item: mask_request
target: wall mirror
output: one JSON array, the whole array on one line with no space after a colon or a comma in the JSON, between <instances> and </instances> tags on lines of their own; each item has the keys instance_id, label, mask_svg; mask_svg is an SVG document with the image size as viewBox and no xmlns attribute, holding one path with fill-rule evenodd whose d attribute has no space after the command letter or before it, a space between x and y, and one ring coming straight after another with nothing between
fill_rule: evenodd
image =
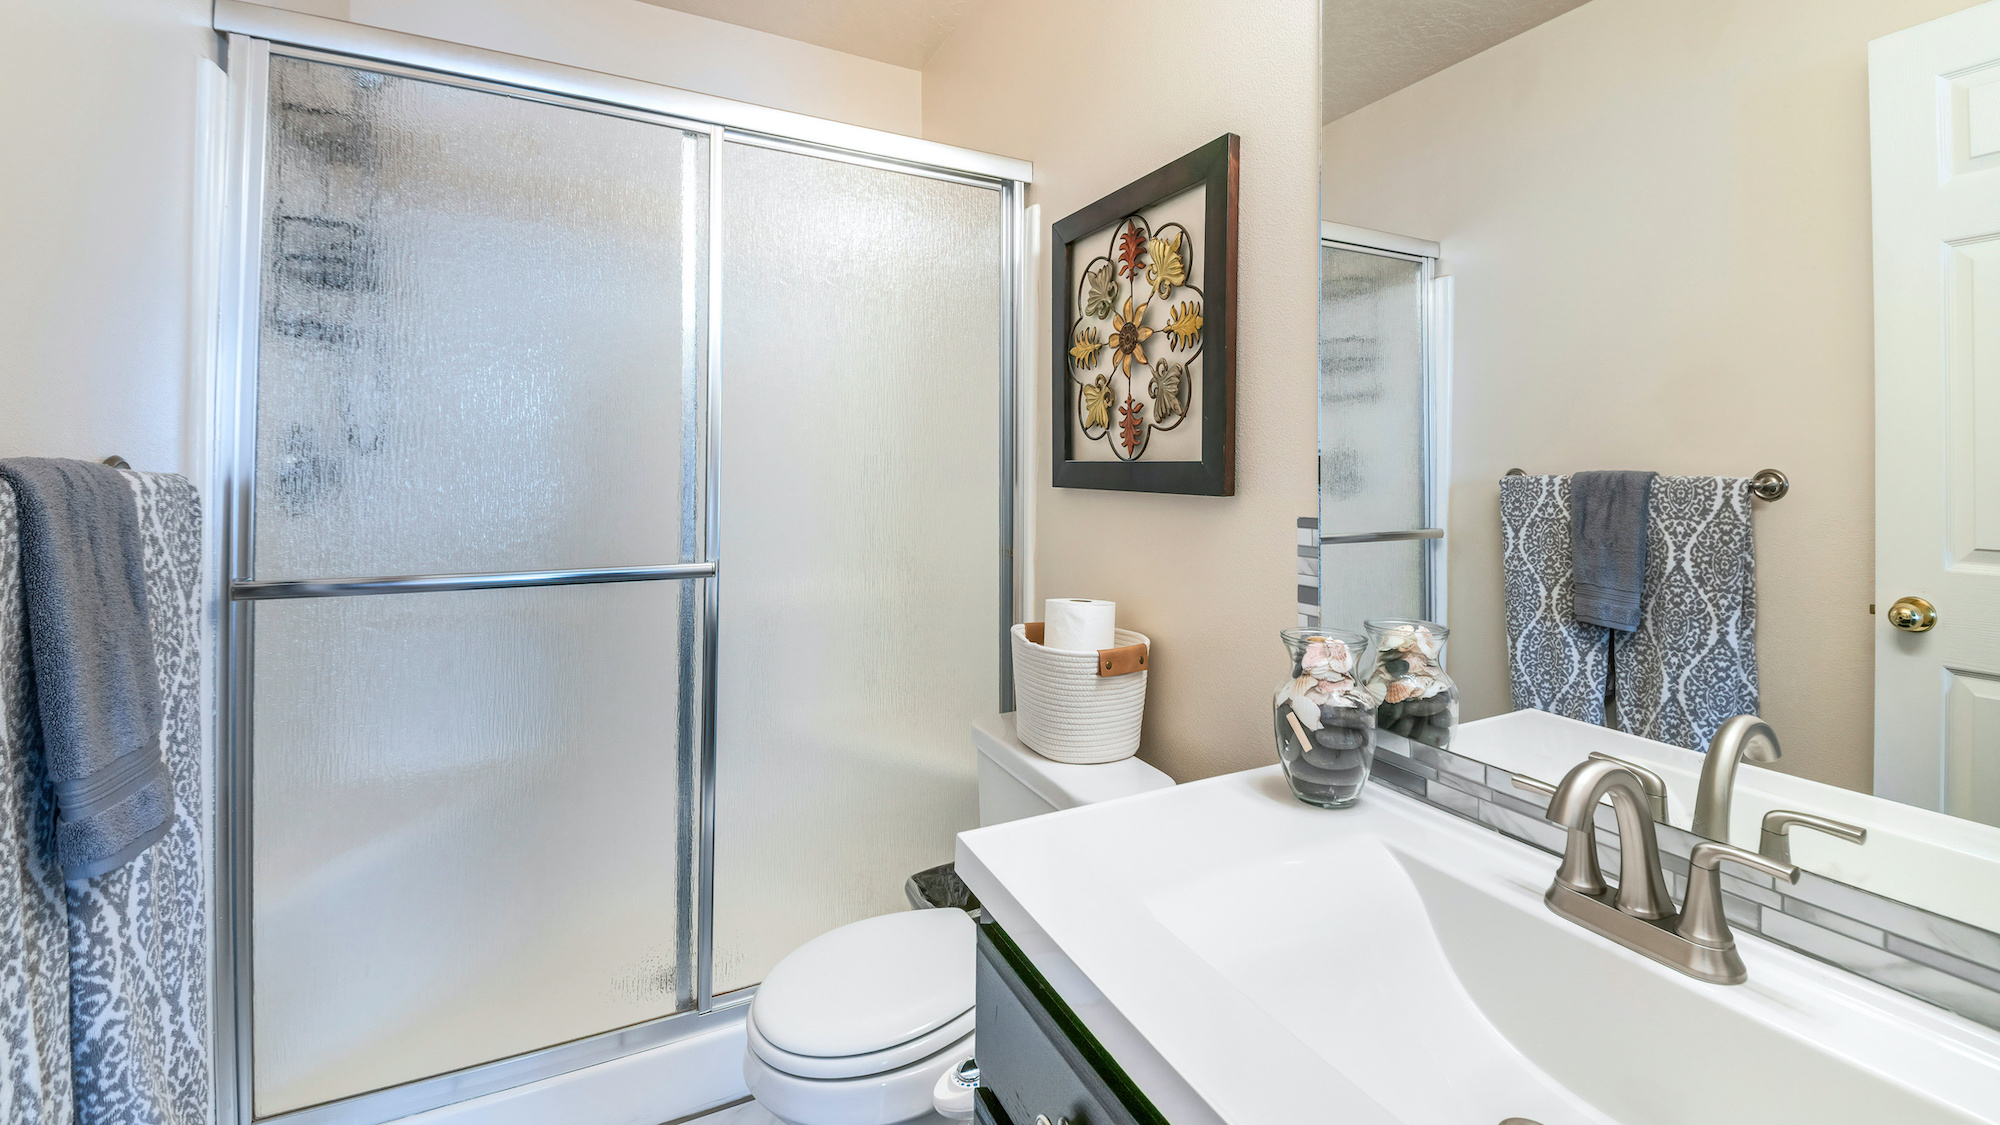
<instances>
[{"instance_id":1,"label":"wall mirror","mask_svg":"<svg viewBox=\"0 0 2000 1125\"><path fill-rule=\"evenodd\" d=\"M1951 0L1862 0L1833 11L1799 0L1498 0L1472 15L1431 0L1397 7L1324 0L1319 511L1300 520L1300 623L1358 630L1368 618L1421 618L1449 628L1446 668L1460 691L1457 729L1427 740L1504 771L1555 781L1592 752L1628 758L1659 778L1667 824L1793 860L1808 871L1986 931L2000 931L2000 188L2000 5ZM1576 590L1617 569L1604 544L1637 535L1639 624L1615 629L1579 607ZM1709 744L1738 713L1765 723L1783 753L1771 761L1760 737L1713 756ZM1578 473L1647 471L1636 518L1614 498L1632 483ZM1384 720L1384 747L1427 751ZM1576 527L1579 506L1616 517Z\"/></svg>"}]
</instances>

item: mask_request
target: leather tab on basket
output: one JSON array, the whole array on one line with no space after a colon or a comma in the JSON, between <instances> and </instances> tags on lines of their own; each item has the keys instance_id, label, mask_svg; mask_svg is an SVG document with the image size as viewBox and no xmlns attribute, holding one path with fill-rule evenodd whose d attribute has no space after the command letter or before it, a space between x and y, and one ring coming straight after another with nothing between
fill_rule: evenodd
<instances>
[{"instance_id":1,"label":"leather tab on basket","mask_svg":"<svg viewBox=\"0 0 2000 1125\"><path fill-rule=\"evenodd\" d=\"M1098 650L1098 674L1100 678L1119 676L1147 669L1147 644L1139 643L1118 647Z\"/></svg>"},{"instance_id":2,"label":"leather tab on basket","mask_svg":"<svg viewBox=\"0 0 2000 1125\"><path fill-rule=\"evenodd\" d=\"M1039 645L1044 643L1044 622L1030 622L1024 624L1024 636L1029 642Z\"/></svg>"}]
</instances>

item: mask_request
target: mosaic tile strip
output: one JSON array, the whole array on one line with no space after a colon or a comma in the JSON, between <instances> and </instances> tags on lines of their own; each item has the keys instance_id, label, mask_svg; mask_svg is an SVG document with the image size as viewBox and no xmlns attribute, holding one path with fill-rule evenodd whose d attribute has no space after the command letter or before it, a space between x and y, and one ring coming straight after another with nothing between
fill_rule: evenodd
<instances>
[{"instance_id":1,"label":"mosaic tile strip","mask_svg":"<svg viewBox=\"0 0 2000 1125\"><path fill-rule=\"evenodd\" d=\"M2000 1029L2000 935L1808 872L1790 887L1761 874L1734 867L1723 874L1725 912L1733 928L1749 932L1993 1028ZM1372 780L1552 854L1562 854L1566 832L1545 819L1547 798L1515 788L1510 772L1381 731ZM1655 824L1663 863L1677 901L1685 895L1688 854L1700 838L1672 826ZM1610 807L1596 810L1600 860L1609 875L1618 870L1618 840Z\"/></svg>"},{"instance_id":2,"label":"mosaic tile strip","mask_svg":"<svg viewBox=\"0 0 2000 1125\"><path fill-rule=\"evenodd\" d=\"M1318 519L1314 517L1302 517L1297 519L1297 600L1298 626L1302 628L1318 628L1321 604L1320 587L1320 561Z\"/></svg>"}]
</instances>

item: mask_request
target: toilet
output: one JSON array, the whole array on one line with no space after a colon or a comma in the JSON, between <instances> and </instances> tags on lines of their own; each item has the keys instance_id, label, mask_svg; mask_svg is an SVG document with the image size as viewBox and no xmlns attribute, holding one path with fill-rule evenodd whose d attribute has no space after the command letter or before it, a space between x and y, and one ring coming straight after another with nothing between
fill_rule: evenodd
<instances>
[{"instance_id":1,"label":"toilet","mask_svg":"<svg viewBox=\"0 0 2000 1125\"><path fill-rule=\"evenodd\" d=\"M744 1076L761 1107L789 1125L897 1125L946 1121L932 1107L938 1080L974 1053L974 922L961 910L945 908L892 913L841 926L802 945L774 967L760 986L748 1012ZM1018 741L1013 713L987 717L973 724L972 737L977 752L980 823L985 826L1172 786L1167 775L1135 758L1099 765L1066 765L1042 758Z\"/></svg>"}]
</instances>

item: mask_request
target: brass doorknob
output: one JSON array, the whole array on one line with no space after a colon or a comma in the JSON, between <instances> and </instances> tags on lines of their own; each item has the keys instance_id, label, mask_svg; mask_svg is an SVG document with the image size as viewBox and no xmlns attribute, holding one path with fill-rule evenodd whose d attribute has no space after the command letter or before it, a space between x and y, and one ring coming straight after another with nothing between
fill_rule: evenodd
<instances>
[{"instance_id":1,"label":"brass doorknob","mask_svg":"<svg viewBox=\"0 0 2000 1125\"><path fill-rule=\"evenodd\" d=\"M1887 619L1892 626L1909 632L1923 632L1931 630L1937 622L1937 614L1934 605L1921 597L1907 596L1898 599L1888 610Z\"/></svg>"}]
</instances>

